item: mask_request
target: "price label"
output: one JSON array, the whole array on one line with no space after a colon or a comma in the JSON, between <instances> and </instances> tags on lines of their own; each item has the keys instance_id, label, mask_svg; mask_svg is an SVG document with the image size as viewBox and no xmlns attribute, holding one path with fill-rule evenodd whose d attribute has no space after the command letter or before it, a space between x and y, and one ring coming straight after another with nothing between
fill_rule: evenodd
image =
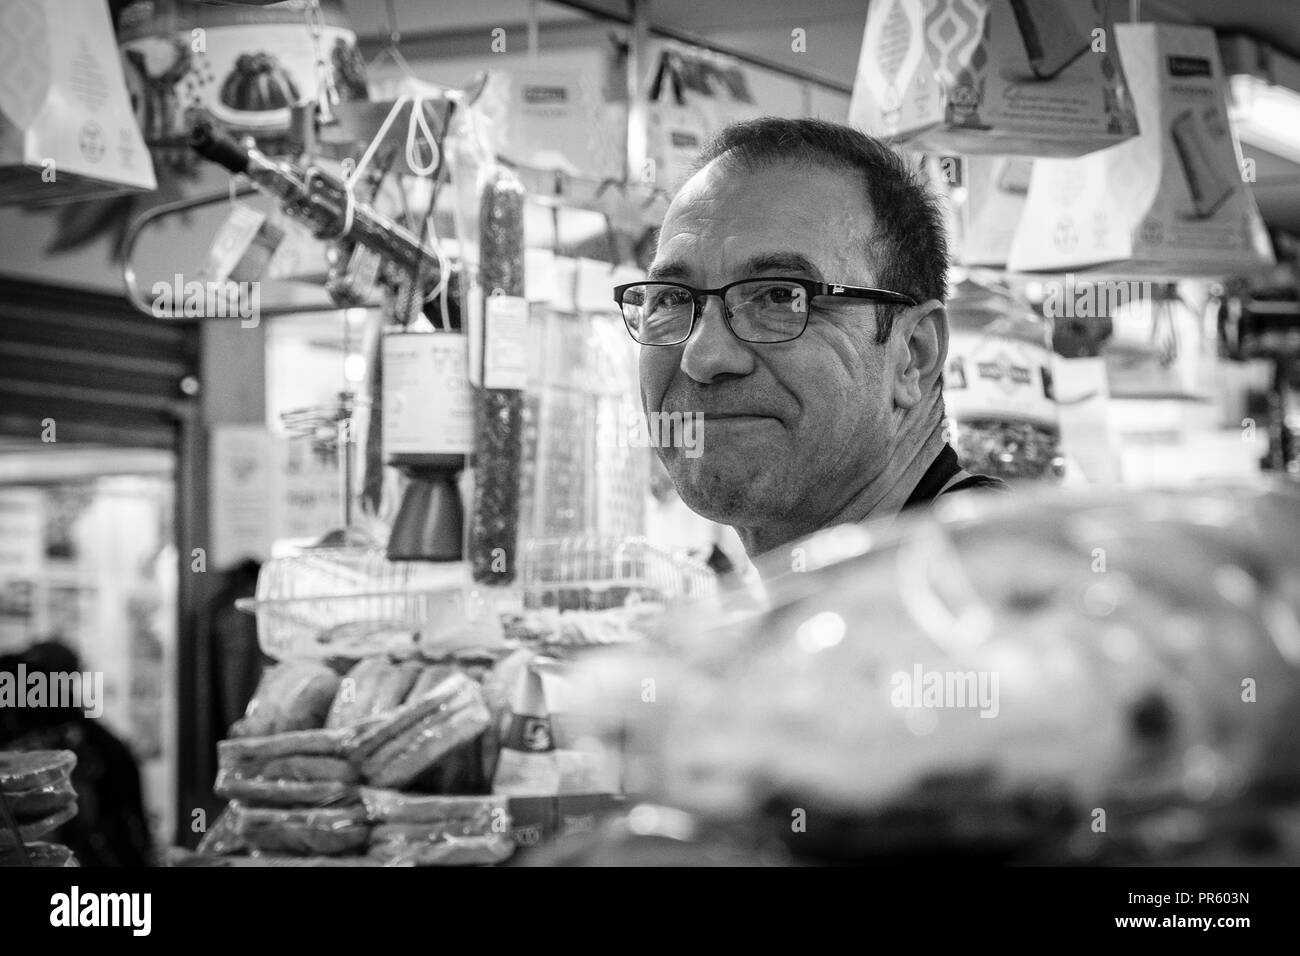
<instances>
[{"instance_id":1,"label":"price label","mask_svg":"<svg viewBox=\"0 0 1300 956\"><path fill-rule=\"evenodd\" d=\"M484 302L484 387L490 389L525 389L527 385L528 302L525 297L497 295L489 295Z\"/></svg>"}]
</instances>

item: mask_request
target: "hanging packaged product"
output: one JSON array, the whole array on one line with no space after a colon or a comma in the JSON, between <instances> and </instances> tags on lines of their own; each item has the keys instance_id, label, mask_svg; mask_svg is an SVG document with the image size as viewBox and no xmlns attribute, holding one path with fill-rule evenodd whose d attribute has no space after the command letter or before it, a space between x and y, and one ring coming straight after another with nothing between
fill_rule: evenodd
<instances>
[{"instance_id":1,"label":"hanging packaged product","mask_svg":"<svg viewBox=\"0 0 1300 956\"><path fill-rule=\"evenodd\" d=\"M84 4L75 0L11 0L0 7L0 61L6 64L0 84L0 204L69 202L106 194L156 189L154 169L134 117L120 59L115 55L112 24L106 4Z\"/></svg>"},{"instance_id":2,"label":"hanging packaged product","mask_svg":"<svg viewBox=\"0 0 1300 956\"><path fill-rule=\"evenodd\" d=\"M1008 292L969 280L961 282L947 303L951 334L944 376L944 396L951 440L966 470L1010 479L1059 477L1064 464L1059 451L1060 429L1052 385L1051 325Z\"/></svg>"},{"instance_id":3,"label":"hanging packaged product","mask_svg":"<svg viewBox=\"0 0 1300 956\"><path fill-rule=\"evenodd\" d=\"M647 116L647 157L651 161L641 178L662 189L671 190L685 177L708 140L728 124L757 117L763 112L756 106L743 69L739 64L721 57L669 46L662 52L648 93Z\"/></svg>"},{"instance_id":4,"label":"hanging packaged product","mask_svg":"<svg viewBox=\"0 0 1300 956\"><path fill-rule=\"evenodd\" d=\"M150 145L175 145L187 136L190 111L200 108L230 129L257 136L265 148L269 137L284 137L290 130L291 108L309 100L340 102L368 99L364 63L341 0L319 0L319 7L302 4L278 4L263 8L141 0L126 4L119 17L118 37L140 127Z\"/></svg>"},{"instance_id":5,"label":"hanging packaged product","mask_svg":"<svg viewBox=\"0 0 1300 956\"><path fill-rule=\"evenodd\" d=\"M1139 131L1114 45L1105 0L875 0L869 8L850 110L851 123L878 137L903 140L914 148L956 153L1080 156L1130 138Z\"/></svg>"},{"instance_id":6,"label":"hanging packaged product","mask_svg":"<svg viewBox=\"0 0 1300 956\"><path fill-rule=\"evenodd\" d=\"M1032 159L1012 156L987 156L927 155L924 162L924 168L936 193L946 200L949 217L949 244L953 261L963 266L1001 268L1005 266L1016 228L1025 205Z\"/></svg>"},{"instance_id":7,"label":"hanging packaged product","mask_svg":"<svg viewBox=\"0 0 1300 956\"><path fill-rule=\"evenodd\" d=\"M478 312L471 322L471 379L476 383L473 494L469 533L469 557L473 579L479 583L507 585L514 580L518 561L519 497L522 450L524 391L527 385L527 327L528 305L525 295L523 222L524 190L517 177L503 166L493 170L483 189L480 212Z\"/></svg>"},{"instance_id":8,"label":"hanging packaged product","mask_svg":"<svg viewBox=\"0 0 1300 956\"><path fill-rule=\"evenodd\" d=\"M388 545L390 560L460 560L463 546L463 510L456 481L473 447L473 398L469 382L468 338L459 331L393 331L383 335L382 427L385 462L402 470L408 481Z\"/></svg>"},{"instance_id":9,"label":"hanging packaged product","mask_svg":"<svg viewBox=\"0 0 1300 956\"><path fill-rule=\"evenodd\" d=\"M1267 234L1250 189L1242 180L1238 148L1229 122L1224 78L1215 35L1211 29L1160 24L1117 25L1115 39L1137 106L1142 132L1138 138L1080 159L1035 162L1026 206L1007 263L1012 271L1059 270L1114 264L1106 272L1130 275L1210 277L1253 269L1273 262Z\"/></svg>"},{"instance_id":10,"label":"hanging packaged product","mask_svg":"<svg viewBox=\"0 0 1300 956\"><path fill-rule=\"evenodd\" d=\"M621 178L624 164L623 143L609 125L602 121L602 96L595 80L580 71L514 69L491 72L477 105L490 124L499 155L512 162L541 169L559 169L568 173L602 179Z\"/></svg>"}]
</instances>

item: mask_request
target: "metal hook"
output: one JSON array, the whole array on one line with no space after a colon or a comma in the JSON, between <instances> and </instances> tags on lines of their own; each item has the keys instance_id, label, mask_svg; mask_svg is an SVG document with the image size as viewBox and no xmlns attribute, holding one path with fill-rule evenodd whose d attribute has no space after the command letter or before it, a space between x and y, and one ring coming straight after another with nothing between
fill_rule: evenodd
<instances>
[{"instance_id":1,"label":"metal hook","mask_svg":"<svg viewBox=\"0 0 1300 956\"><path fill-rule=\"evenodd\" d=\"M137 286L137 278L133 263L133 254L140 235L145 227L157 220L188 212L192 210L230 201L257 192L251 184L235 187L236 177L232 177L227 188L159 205L143 213L132 222L124 236L122 257L123 261L122 273L129 303L140 312L152 318L183 318L183 315L159 315Z\"/></svg>"}]
</instances>

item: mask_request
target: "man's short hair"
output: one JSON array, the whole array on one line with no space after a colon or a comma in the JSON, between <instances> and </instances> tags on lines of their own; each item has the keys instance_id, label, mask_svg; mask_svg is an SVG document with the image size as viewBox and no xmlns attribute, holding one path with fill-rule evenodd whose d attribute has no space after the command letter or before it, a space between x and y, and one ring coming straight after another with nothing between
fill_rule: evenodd
<instances>
[{"instance_id":1,"label":"man's short hair","mask_svg":"<svg viewBox=\"0 0 1300 956\"><path fill-rule=\"evenodd\" d=\"M942 210L929 186L898 152L879 140L850 127L821 120L765 117L729 125L705 146L695 166L695 172L721 156L739 162L745 168L756 169L784 162L820 165L860 173L876 226L865 253L875 265L876 282L884 288L910 295L918 301L946 299L948 248ZM888 342L894 319L903 306L878 305L877 342Z\"/></svg>"}]
</instances>

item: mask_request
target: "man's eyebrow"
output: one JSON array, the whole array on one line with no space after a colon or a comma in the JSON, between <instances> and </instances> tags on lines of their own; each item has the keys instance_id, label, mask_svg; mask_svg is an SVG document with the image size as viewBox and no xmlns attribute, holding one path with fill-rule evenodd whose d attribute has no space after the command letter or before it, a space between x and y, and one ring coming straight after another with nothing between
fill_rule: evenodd
<instances>
[{"instance_id":1,"label":"man's eyebrow","mask_svg":"<svg viewBox=\"0 0 1300 956\"><path fill-rule=\"evenodd\" d=\"M812 277L820 282L823 278L821 272L810 259L799 253L791 251L758 254L745 262L740 275L751 275L759 273L785 272Z\"/></svg>"},{"instance_id":2,"label":"man's eyebrow","mask_svg":"<svg viewBox=\"0 0 1300 956\"><path fill-rule=\"evenodd\" d=\"M691 277L692 270L684 263L671 261L666 263L653 265L649 270L647 278L666 280L684 280Z\"/></svg>"}]
</instances>

